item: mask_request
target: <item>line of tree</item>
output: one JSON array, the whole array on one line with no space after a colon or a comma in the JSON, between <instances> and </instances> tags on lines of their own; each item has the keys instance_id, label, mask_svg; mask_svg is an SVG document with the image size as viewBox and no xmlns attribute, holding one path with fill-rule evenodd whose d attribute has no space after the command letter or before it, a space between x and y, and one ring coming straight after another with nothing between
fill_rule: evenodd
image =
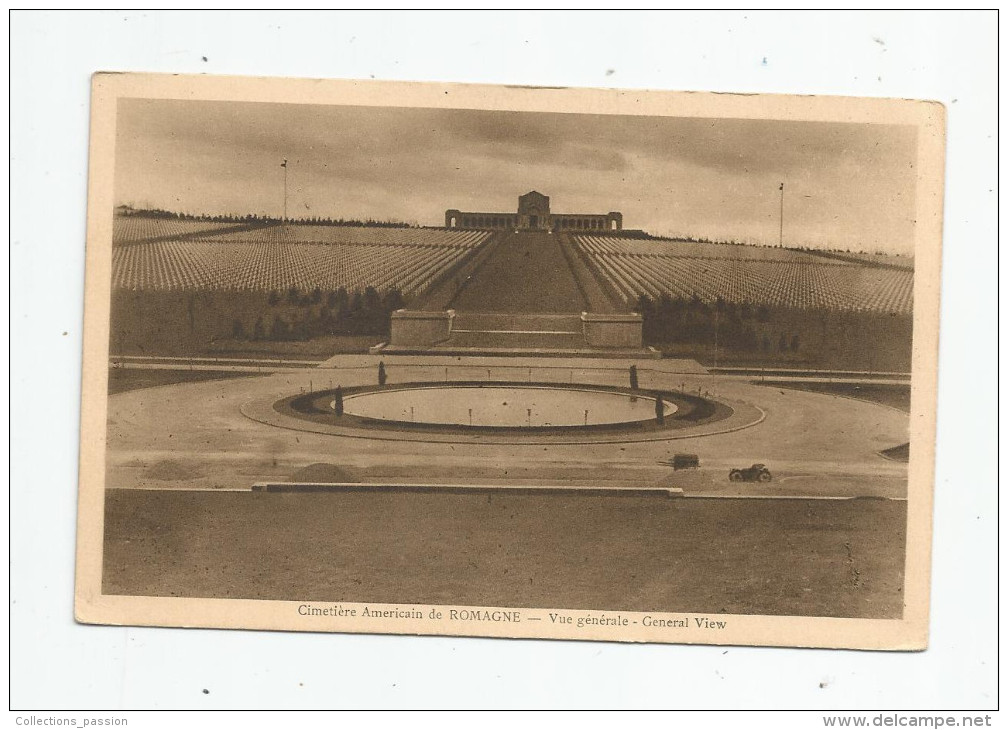
<instances>
[{"instance_id":1,"label":"line of tree","mask_svg":"<svg viewBox=\"0 0 1008 730\"><path fill-rule=\"evenodd\" d=\"M317 288L311 292L303 293L293 287L285 293L272 291L267 302L274 310L270 325L265 317L259 316L250 328L241 318L234 318L231 334L234 339L247 340L308 340L315 337L331 335L385 335L389 334L391 313L405 305L404 298L399 290L393 289L381 294L371 286L351 294L344 288L324 293Z\"/></svg>"},{"instance_id":2,"label":"line of tree","mask_svg":"<svg viewBox=\"0 0 1008 730\"><path fill-rule=\"evenodd\" d=\"M147 208L139 209L121 205L117 210L118 214L125 217L140 217L164 219L258 225L265 225L286 223L301 225L373 227L394 228L413 228L418 226L395 220L387 220L344 218L313 216L288 217L285 222L282 218L251 213L245 215L233 214L197 214L164 210L157 208Z\"/></svg>"},{"instance_id":3,"label":"line of tree","mask_svg":"<svg viewBox=\"0 0 1008 730\"><path fill-rule=\"evenodd\" d=\"M892 256L903 259L904 254L897 252L890 252L868 251L862 248L854 250L850 248L830 247L816 247L799 245L785 246L779 243L775 244L766 244L748 243L732 239L721 239L687 235L673 236L654 235L643 230L637 229L623 229L618 231L606 232L605 235L617 238L640 240L711 244L730 246L748 246L803 251L814 253L823 253L846 254L855 253ZM860 260L856 263L865 263Z\"/></svg>"},{"instance_id":4,"label":"line of tree","mask_svg":"<svg viewBox=\"0 0 1008 730\"><path fill-rule=\"evenodd\" d=\"M654 345L678 343L709 345L716 343L723 349L755 351L797 352L801 345L801 336L796 332L778 332L772 337L763 326L775 321L774 312L767 306L731 303L720 299L710 304L695 296L691 299L673 298L663 294L657 301L642 295L638 300L634 311L642 315L644 343Z\"/></svg>"}]
</instances>

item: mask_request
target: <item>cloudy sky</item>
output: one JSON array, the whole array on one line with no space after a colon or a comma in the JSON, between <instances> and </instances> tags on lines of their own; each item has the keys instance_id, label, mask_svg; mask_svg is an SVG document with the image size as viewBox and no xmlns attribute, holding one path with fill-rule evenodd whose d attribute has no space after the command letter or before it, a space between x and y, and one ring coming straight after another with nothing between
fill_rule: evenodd
<instances>
[{"instance_id":1,"label":"cloudy sky","mask_svg":"<svg viewBox=\"0 0 1008 730\"><path fill-rule=\"evenodd\" d=\"M779 182L785 182L784 244L909 253L913 250L915 132L912 127L879 125L687 118L125 99L119 102L115 178L116 202L196 213L281 214L283 189L282 159L289 159L289 215L388 219L442 226L444 209L513 212L519 195L534 189L549 195L554 213L623 211L625 226L655 233L776 244L779 236Z\"/></svg>"}]
</instances>

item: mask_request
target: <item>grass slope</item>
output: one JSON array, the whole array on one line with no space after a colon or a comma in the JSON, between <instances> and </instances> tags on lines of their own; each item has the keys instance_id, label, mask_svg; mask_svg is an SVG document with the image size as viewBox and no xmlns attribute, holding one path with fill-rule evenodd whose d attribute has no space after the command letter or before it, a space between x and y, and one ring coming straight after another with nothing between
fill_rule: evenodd
<instances>
[{"instance_id":1,"label":"grass slope","mask_svg":"<svg viewBox=\"0 0 1008 730\"><path fill-rule=\"evenodd\" d=\"M889 618L901 617L906 511L903 502L861 500L821 502L794 500L679 500L655 497L494 494L408 493L279 494L109 490L106 499L104 593L135 595L584 608L589 609Z\"/></svg>"},{"instance_id":2,"label":"grass slope","mask_svg":"<svg viewBox=\"0 0 1008 730\"><path fill-rule=\"evenodd\" d=\"M452 304L457 311L528 313L570 312L579 313L587 307L570 266L555 236L539 233L515 233L502 240L490 256L475 272Z\"/></svg>"},{"instance_id":3,"label":"grass slope","mask_svg":"<svg viewBox=\"0 0 1008 730\"><path fill-rule=\"evenodd\" d=\"M802 383L767 380L753 381L763 385L772 385L779 387L848 397L888 406L909 413L910 409L910 383L893 385L885 384L829 383Z\"/></svg>"},{"instance_id":4,"label":"grass slope","mask_svg":"<svg viewBox=\"0 0 1008 730\"><path fill-rule=\"evenodd\" d=\"M206 381L254 376L259 374L231 371L206 371L202 370L192 371L173 369L159 370L155 369L123 368L109 368L108 394L113 395L134 390L172 384L201 382Z\"/></svg>"}]
</instances>

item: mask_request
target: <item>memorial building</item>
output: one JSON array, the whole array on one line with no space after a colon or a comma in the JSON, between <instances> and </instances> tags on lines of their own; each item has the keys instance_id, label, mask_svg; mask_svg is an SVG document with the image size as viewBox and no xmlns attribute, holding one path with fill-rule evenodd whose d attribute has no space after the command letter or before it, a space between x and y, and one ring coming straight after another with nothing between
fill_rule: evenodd
<instances>
[{"instance_id":1,"label":"memorial building","mask_svg":"<svg viewBox=\"0 0 1008 730\"><path fill-rule=\"evenodd\" d=\"M518 197L517 213L485 212L467 212L451 209L445 211L445 227L459 229L518 230L531 231L622 231L622 213L615 211L604 213L551 213L549 197L536 191L531 191Z\"/></svg>"}]
</instances>

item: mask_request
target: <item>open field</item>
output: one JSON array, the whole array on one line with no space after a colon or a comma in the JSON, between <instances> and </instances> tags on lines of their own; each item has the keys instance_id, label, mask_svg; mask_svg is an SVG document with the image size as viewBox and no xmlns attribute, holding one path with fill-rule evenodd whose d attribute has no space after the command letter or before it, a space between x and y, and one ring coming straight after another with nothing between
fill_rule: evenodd
<instances>
[{"instance_id":1,"label":"open field","mask_svg":"<svg viewBox=\"0 0 1008 730\"><path fill-rule=\"evenodd\" d=\"M115 491L107 492L104 593L134 595L543 607L576 607L588 609L888 618L901 617L906 504L882 500L815 502L800 500L675 500L649 497L415 493L276 494Z\"/></svg>"},{"instance_id":2,"label":"open field","mask_svg":"<svg viewBox=\"0 0 1008 730\"><path fill-rule=\"evenodd\" d=\"M208 346L207 352L224 357L252 357L257 355L283 358L296 357L309 357L325 359L339 353L366 353L370 347L387 338L375 335L327 335L305 340L283 341L263 341L224 339L215 341Z\"/></svg>"},{"instance_id":3,"label":"open field","mask_svg":"<svg viewBox=\"0 0 1008 730\"><path fill-rule=\"evenodd\" d=\"M109 372L108 391L110 395L141 389L181 383L190 383L233 378L247 377L246 373L226 371L202 370L189 371L174 369L163 369L110 368Z\"/></svg>"},{"instance_id":4,"label":"open field","mask_svg":"<svg viewBox=\"0 0 1008 730\"><path fill-rule=\"evenodd\" d=\"M910 384L888 385L876 385L852 383L801 383L790 382L780 383L780 387L785 387L858 399L881 404L909 413L910 409ZM776 385L776 383L767 380L764 384Z\"/></svg>"}]
</instances>

